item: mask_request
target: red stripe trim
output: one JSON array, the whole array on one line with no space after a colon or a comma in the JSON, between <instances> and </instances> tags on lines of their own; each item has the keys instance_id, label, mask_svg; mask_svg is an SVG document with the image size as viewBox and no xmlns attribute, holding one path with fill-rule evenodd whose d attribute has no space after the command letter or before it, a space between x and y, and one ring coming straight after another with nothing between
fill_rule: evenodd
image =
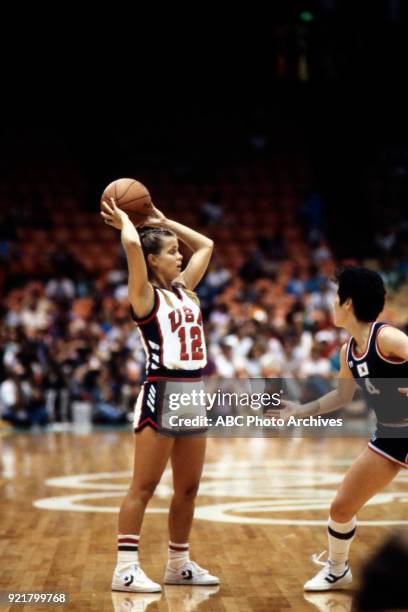
<instances>
[{"instance_id":1,"label":"red stripe trim","mask_svg":"<svg viewBox=\"0 0 408 612\"><path fill-rule=\"evenodd\" d=\"M160 338L159 347L160 345L159 356L159 365L162 366L163 366L163 351L164 345L163 336L160 324L159 318L157 316L157 328Z\"/></svg>"},{"instance_id":2,"label":"red stripe trim","mask_svg":"<svg viewBox=\"0 0 408 612\"><path fill-rule=\"evenodd\" d=\"M152 350L146 337L142 327L139 327L139 333L141 334L143 342L142 341L146 356L146 373L151 364L152 358L151 359Z\"/></svg>"},{"instance_id":3,"label":"red stripe trim","mask_svg":"<svg viewBox=\"0 0 408 612\"><path fill-rule=\"evenodd\" d=\"M174 289L178 298L182 301L184 301L184 298L180 287L175 287Z\"/></svg>"},{"instance_id":4,"label":"red stripe trim","mask_svg":"<svg viewBox=\"0 0 408 612\"><path fill-rule=\"evenodd\" d=\"M136 402L134 420L134 427L135 425L136 417L138 417L139 422L143 412L143 406L144 400L145 386L143 382L142 388ZM140 412L136 413L136 411L137 410ZM138 426L137 424L136 427Z\"/></svg>"},{"instance_id":5,"label":"red stripe trim","mask_svg":"<svg viewBox=\"0 0 408 612\"><path fill-rule=\"evenodd\" d=\"M150 376L147 378L148 382L157 381L170 381L175 380L185 382L193 381L191 382L201 381L203 377L193 378L170 377L154 376Z\"/></svg>"},{"instance_id":6,"label":"red stripe trim","mask_svg":"<svg viewBox=\"0 0 408 612\"><path fill-rule=\"evenodd\" d=\"M141 319L137 318L133 310L133 307L132 310L134 315L134 319L137 325L140 326L144 325L150 322L156 315L160 305L160 300L158 291L154 288L154 292L155 300L153 307L153 309L150 314L145 317Z\"/></svg>"},{"instance_id":7,"label":"red stripe trim","mask_svg":"<svg viewBox=\"0 0 408 612\"><path fill-rule=\"evenodd\" d=\"M368 444L368 448L383 457L387 460L402 466L403 467L407 469L408 469L408 464L404 463L403 463L389 455L383 451L382 451L373 445L369 442Z\"/></svg>"},{"instance_id":8,"label":"red stripe trim","mask_svg":"<svg viewBox=\"0 0 408 612\"><path fill-rule=\"evenodd\" d=\"M352 370L349 365L349 361L350 361L352 356L351 353L351 344L353 339L354 338L350 337L346 348L346 355L345 353L346 363L348 368L352 373Z\"/></svg>"},{"instance_id":9,"label":"red stripe trim","mask_svg":"<svg viewBox=\"0 0 408 612\"><path fill-rule=\"evenodd\" d=\"M139 538L137 537L130 537L124 538L122 537L118 537L118 542L122 544L123 543L130 543L136 545L138 545L139 541Z\"/></svg>"},{"instance_id":10,"label":"red stripe trim","mask_svg":"<svg viewBox=\"0 0 408 612\"><path fill-rule=\"evenodd\" d=\"M137 431L143 427L145 425L149 423L155 428L159 427L158 426L150 417L148 417L145 419L140 423L138 425L135 429L135 431Z\"/></svg>"},{"instance_id":11,"label":"red stripe trim","mask_svg":"<svg viewBox=\"0 0 408 612\"><path fill-rule=\"evenodd\" d=\"M365 358L369 350L370 345L373 331L374 329L375 323L374 321L371 325L370 332L368 337L367 344L365 350L363 354L359 356L355 354L353 345L351 348L351 352L354 359L359 360ZM354 345L355 343L355 338L354 340Z\"/></svg>"},{"instance_id":12,"label":"red stripe trim","mask_svg":"<svg viewBox=\"0 0 408 612\"><path fill-rule=\"evenodd\" d=\"M406 360L398 358L392 358L383 354L380 348L378 341L378 337L381 330L385 327L391 327L391 326L387 324L383 324L378 330L375 342L376 350L380 358L387 362L394 364L401 364L406 363Z\"/></svg>"},{"instance_id":13,"label":"red stripe trim","mask_svg":"<svg viewBox=\"0 0 408 612\"><path fill-rule=\"evenodd\" d=\"M183 547L178 547L171 545L169 545L169 549L173 551L187 552L189 550L189 546Z\"/></svg>"}]
</instances>

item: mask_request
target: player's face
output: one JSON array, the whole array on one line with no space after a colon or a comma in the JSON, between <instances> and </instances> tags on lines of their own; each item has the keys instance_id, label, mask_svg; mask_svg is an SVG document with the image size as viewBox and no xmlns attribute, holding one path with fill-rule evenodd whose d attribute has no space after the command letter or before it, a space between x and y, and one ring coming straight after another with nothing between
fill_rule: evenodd
<instances>
[{"instance_id":1,"label":"player's face","mask_svg":"<svg viewBox=\"0 0 408 612\"><path fill-rule=\"evenodd\" d=\"M333 305L333 321L334 325L338 327L342 327L345 321L345 317L347 313L345 306L346 303L340 304L340 300L338 295L336 295Z\"/></svg>"},{"instance_id":2,"label":"player's face","mask_svg":"<svg viewBox=\"0 0 408 612\"><path fill-rule=\"evenodd\" d=\"M162 248L159 255L157 257L157 272L166 278L166 279L173 280L180 274L181 270L182 260L183 258L179 250L178 240L174 237L164 237L162 240Z\"/></svg>"}]
</instances>

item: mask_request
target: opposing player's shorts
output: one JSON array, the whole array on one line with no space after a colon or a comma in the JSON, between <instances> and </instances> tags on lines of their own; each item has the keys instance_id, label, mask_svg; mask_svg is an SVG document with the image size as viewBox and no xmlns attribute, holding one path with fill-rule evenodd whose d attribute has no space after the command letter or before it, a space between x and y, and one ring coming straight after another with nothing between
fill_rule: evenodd
<instances>
[{"instance_id":1,"label":"opposing player's shorts","mask_svg":"<svg viewBox=\"0 0 408 612\"><path fill-rule=\"evenodd\" d=\"M400 427L391 427L378 424L377 430L373 435L368 445L371 450L381 455L385 458L406 468L408 468L408 425Z\"/></svg>"},{"instance_id":2,"label":"opposing player's shorts","mask_svg":"<svg viewBox=\"0 0 408 612\"><path fill-rule=\"evenodd\" d=\"M206 415L205 405L200 400L200 392L204 387L202 380L147 380L143 385L136 402L134 418L134 433L141 431L144 427L149 426L164 435L177 436L205 433L208 428L205 423Z\"/></svg>"}]
</instances>

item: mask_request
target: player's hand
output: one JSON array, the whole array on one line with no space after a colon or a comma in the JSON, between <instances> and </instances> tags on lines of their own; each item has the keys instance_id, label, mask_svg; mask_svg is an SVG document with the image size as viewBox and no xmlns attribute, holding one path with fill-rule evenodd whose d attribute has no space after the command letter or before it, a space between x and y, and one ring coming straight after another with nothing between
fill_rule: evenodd
<instances>
[{"instance_id":1,"label":"player's hand","mask_svg":"<svg viewBox=\"0 0 408 612\"><path fill-rule=\"evenodd\" d=\"M288 401L282 400L280 409L270 409L265 412L268 417L274 417L278 418L283 419L286 424L291 416L299 417L304 416L302 409L302 405L295 402Z\"/></svg>"},{"instance_id":2,"label":"player's hand","mask_svg":"<svg viewBox=\"0 0 408 612\"><path fill-rule=\"evenodd\" d=\"M117 229L121 230L124 224L129 218L127 214L116 205L114 198L110 198L110 203L104 200L102 203L102 209L100 213L106 223Z\"/></svg>"},{"instance_id":3,"label":"player's hand","mask_svg":"<svg viewBox=\"0 0 408 612\"><path fill-rule=\"evenodd\" d=\"M404 388L398 388L398 391L402 394L406 395L408 398L408 387Z\"/></svg>"},{"instance_id":4,"label":"player's hand","mask_svg":"<svg viewBox=\"0 0 408 612\"><path fill-rule=\"evenodd\" d=\"M143 222L142 226L163 226L165 225L167 220L164 214L153 205L153 209L151 213L149 215Z\"/></svg>"}]
</instances>

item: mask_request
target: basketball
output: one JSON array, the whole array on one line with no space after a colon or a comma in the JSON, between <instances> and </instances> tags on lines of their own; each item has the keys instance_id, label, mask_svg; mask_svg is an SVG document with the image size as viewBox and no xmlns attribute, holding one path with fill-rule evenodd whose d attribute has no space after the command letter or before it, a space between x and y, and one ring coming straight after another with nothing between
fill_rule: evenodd
<instances>
[{"instance_id":1,"label":"basketball","mask_svg":"<svg viewBox=\"0 0 408 612\"><path fill-rule=\"evenodd\" d=\"M101 202L105 201L110 204L110 198L114 198L116 203L119 208L127 213L146 216L152 212L153 206L150 194L147 188L140 182L134 179L128 178L121 178L110 183L105 189L101 198Z\"/></svg>"}]
</instances>

